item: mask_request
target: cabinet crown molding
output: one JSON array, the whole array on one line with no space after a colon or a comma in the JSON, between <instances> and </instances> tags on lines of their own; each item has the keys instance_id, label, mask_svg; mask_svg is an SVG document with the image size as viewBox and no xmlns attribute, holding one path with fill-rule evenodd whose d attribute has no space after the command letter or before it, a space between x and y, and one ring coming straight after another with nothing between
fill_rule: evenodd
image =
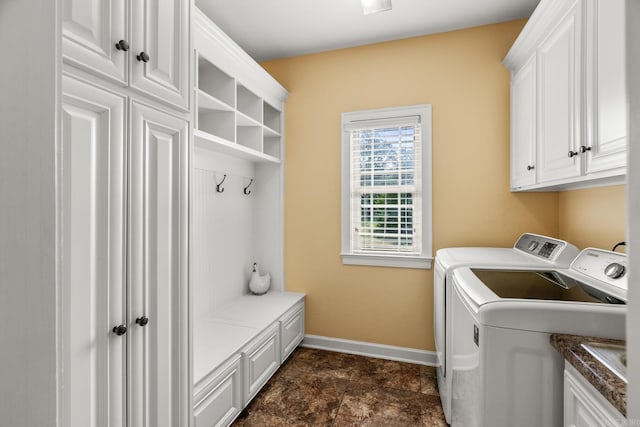
<instances>
[{"instance_id":1,"label":"cabinet crown molding","mask_svg":"<svg viewBox=\"0 0 640 427\"><path fill-rule=\"evenodd\" d=\"M509 70L514 71L521 67L534 52L541 42L559 21L563 15L567 13L575 3L583 0L541 0L509 51L503 60L503 63Z\"/></svg>"}]
</instances>

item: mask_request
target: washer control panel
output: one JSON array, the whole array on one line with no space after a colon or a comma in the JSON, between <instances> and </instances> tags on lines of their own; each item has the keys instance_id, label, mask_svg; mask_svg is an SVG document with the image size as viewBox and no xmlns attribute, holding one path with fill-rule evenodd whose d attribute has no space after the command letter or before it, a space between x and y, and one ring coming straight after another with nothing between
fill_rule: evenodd
<instances>
[{"instance_id":1,"label":"washer control panel","mask_svg":"<svg viewBox=\"0 0 640 427\"><path fill-rule=\"evenodd\" d=\"M626 254L591 248L586 248L575 259L572 263L570 268L583 274L606 283L620 289L627 290L627 259Z\"/></svg>"},{"instance_id":2,"label":"washer control panel","mask_svg":"<svg viewBox=\"0 0 640 427\"><path fill-rule=\"evenodd\" d=\"M514 248L541 259L553 262L562 261L564 260L567 266L578 253L578 249L564 241L555 239L549 237L528 233L524 233L518 240L514 246Z\"/></svg>"}]
</instances>

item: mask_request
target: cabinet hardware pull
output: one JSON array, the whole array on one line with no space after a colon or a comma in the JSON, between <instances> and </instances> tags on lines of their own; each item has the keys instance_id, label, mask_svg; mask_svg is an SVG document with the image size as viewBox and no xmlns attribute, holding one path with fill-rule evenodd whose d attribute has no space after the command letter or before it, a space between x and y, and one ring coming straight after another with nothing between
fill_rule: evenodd
<instances>
[{"instance_id":1,"label":"cabinet hardware pull","mask_svg":"<svg viewBox=\"0 0 640 427\"><path fill-rule=\"evenodd\" d=\"M127 331L127 327L124 325L117 325L119 326L114 326L112 330L116 335L120 336L124 335Z\"/></svg>"},{"instance_id":2,"label":"cabinet hardware pull","mask_svg":"<svg viewBox=\"0 0 640 427\"><path fill-rule=\"evenodd\" d=\"M144 52L140 52L136 57L138 61L142 61L142 62L146 63L148 62L150 58L148 54Z\"/></svg>"},{"instance_id":3,"label":"cabinet hardware pull","mask_svg":"<svg viewBox=\"0 0 640 427\"><path fill-rule=\"evenodd\" d=\"M571 151L571 149L568 153L568 157L571 158L578 155L579 153L576 151Z\"/></svg>"},{"instance_id":4,"label":"cabinet hardware pull","mask_svg":"<svg viewBox=\"0 0 640 427\"><path fill-rule=\"evenodd\" d=\"M584 146L584 145L580 147L580 152L583 153L588 152L586 151L591 151L591 147L589 146Z\"/></svg>"},{"instance_id":5,"label":"cabinet hardware pull","mask_svg":"<svg viewBox=\"0 0 640 427\"><path fill-rule=\"evenodd\" d=\"M527 168L528 171L530 171L534 169L536 167L532 165L528 165Z\"/></svg>"},{"instance_id":6,"label":"cabinet hardware pull","mask_svg":"<svg viewBox=\"0 0 640 427\"><path fill-rule=\"evenodd\" d=\"M119 40L117 44L115 46L117 50L128 51L130 46L129 45L127 41L123 40Z\"/></svg>"},{"instance_id":7,"label":"cabinet hardware pull","mask_svg":"<svg viewBox=\"0 0 640 427\"><path fill-rule=\"evenodd\" d=\"M148 324L149 320L149 318L142 316L143 317L138 317L135 322L142 327L143 327Z\"/></svg>"}]
</instances>

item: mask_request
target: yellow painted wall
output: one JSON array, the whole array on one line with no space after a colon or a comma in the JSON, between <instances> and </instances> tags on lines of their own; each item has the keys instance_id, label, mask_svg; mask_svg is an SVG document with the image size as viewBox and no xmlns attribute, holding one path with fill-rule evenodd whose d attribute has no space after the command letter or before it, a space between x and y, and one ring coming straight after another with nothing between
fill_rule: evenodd
<instances>
[{"instance_id":1,"label":"yellow painted wall","mask_svg":"<svg viewBox=\"0 0 640 427\"><path fill-rule=\"evenodd\" d=\"M505 23L348 49L271 61L261 64L290 91L286 106L285 271L288 290L307 292L306 333L362 341L429 350L433 350L433 271L342 265L340 255L340 175L341 113L347 111L428 103L433 105L433 249L456 246L511 246L519 234L526 231L551 235L558 235L558 193L511 194L509 190L509 74L501 62L523 25L524 20Z\"/></svg>"},{"instance_id":2,"label":"yellow painted wall","mask_svg":"<svg viewBox=\"0 0 640 427\"><path fill-rule=\"evenodd\" d=\"M570 191L559 193L559 235L561 239L566 240L574 244L579 248L592 247L611 249L616 243L626 240L626 211L625 186L621 185L582 190Z\"/></svg>"}]
</instances>

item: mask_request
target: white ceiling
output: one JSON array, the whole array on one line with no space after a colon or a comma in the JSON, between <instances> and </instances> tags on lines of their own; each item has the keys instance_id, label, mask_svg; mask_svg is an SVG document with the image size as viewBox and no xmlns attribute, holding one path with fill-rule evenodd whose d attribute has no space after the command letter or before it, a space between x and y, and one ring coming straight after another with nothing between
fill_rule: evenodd
<instances>
[{"instance_id":1,"label":"white ceiling","mask_svg":"<svg viewBox=\"0 0 640 427\"><path fill-rule=\"evenodd\" d=\"M204 12L226 33L257 61L293 56L441 32L528 17L540 0L393 0L393 11L363 16L360 0L196 0L197 6Z\"/></svg>"}]
</instances>

